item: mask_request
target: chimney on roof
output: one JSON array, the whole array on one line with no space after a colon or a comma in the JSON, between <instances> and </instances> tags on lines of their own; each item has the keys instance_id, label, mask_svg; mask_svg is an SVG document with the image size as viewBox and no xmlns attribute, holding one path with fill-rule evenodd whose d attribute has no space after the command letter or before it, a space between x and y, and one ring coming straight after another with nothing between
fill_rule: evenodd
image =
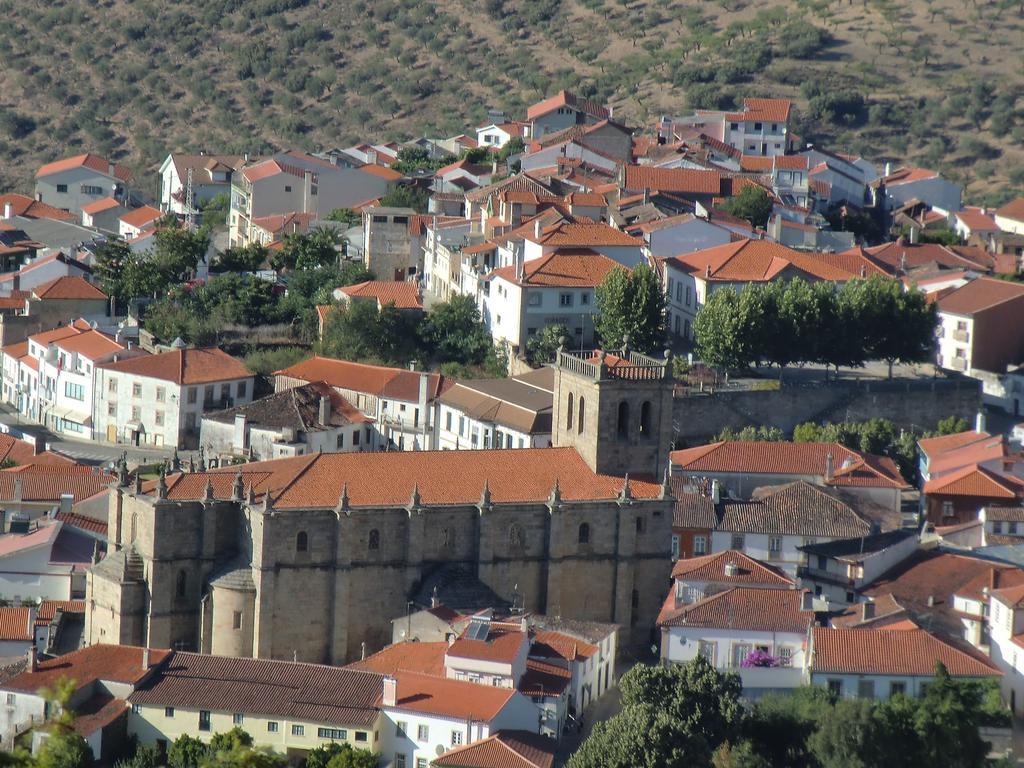
<instances>
[{"instance_id":1,"label":"chimney on roof","mask_svg":"<svg viewBox=\"0 0 1024 768\"><path fill-rule=\"evenodd\" d=\"M912 245L917 245L919 238L919 228L915 226L911 225L909 228L909 243Z\"/></svg>"},{"instance_id":2,"label":"chimney on roof","mask_svg":"<svg viewBox=\"0 0 1024 768\"><path fill-rule=\"evenodd\" d=\"M397 681L395 677L389 675L384 677L383 684L382 706L396 706L397 702Z\"/></svg>"},{"instance_id":3,"label":"chimney on roof","mask_svg":"<svg viewBox=\"0 0 1024 768\"><path fill-rule=\"evenodd\" d=\"M826 456L825 471L825 480L830 481L834 478L834 459L833 455L830 451Z\"/></svg>"},{"instance_id":4,"label":"chimney on roof","mask_svg":"<svg viewBox=\"0 0 1024 768\"><path fill-rule=\"evenodd\" d=\"M975 432L980 434L986 431L986 417L983 410L979 409L976 414L975 425Z\"/></svg>"},{"instance_id":5,"label":"chimney on roof","mask_svg":"<svg viewBox=\"0 0 1024 768\"><path fill-rule=\"evenodd\" d=\"M891 163L887 161L884 165L884 172L883 177L887 177L891 175Z\"/></svg>"},{"instance_id":6,"label":"chimney on roof","mask_svg":"<svg viewBox=\"0 0 1024 768\"><path fill-rule=\"evenodd\" d=\"M321 395L319 402L319 423L322 425L326 425L330 422L331 408L331 401L329 396L325 395Z\"/></svg>"},{"instance_id":7,"label":"chimney on roof","mask_svg":"<svg viewBox=\"0 0 1024 768\"><path fill-rule=\"evenodd\" d=\"M801 596L801 611L814 611L814 594L808 591L804 591Z\"/></svg>"},{"instance_id":8,"label":"chimney on roof","mask_svg":"<svg viewBox=\"0 0 1024 768\"><path fill-rule=\"evenodd\" d=\"M541 234L541 224L539 216L534 219L534 238L539 241Z\"/></svg>"},{"instance_id":9,"label":"chimney on roof","mask_svg":"<svg viewBox=\"0 0 1024 768\"><path fill-rule=\"evenodd\" d=\"M142 649L142 666L143 670L150 670L150 650L147 646Z\"/></svg>"},{"instance_id":10,"label":"chimney on roof","mask_svg":"<svg viewBox=\"0 0 1024 768\"><path fill-rule=\"evenodd\" d=\"M929 595L927 599L927 605L930 609L931 608L935 607L935 603L936 603L934 595Z\"/></svg>"},{"instance_id":11,"label":"chimney on roof","mask_svg":"<svg viewBox=\"0 0 1024 768\"><path fill-rule=\"evenodd\" d=\"M432 591L431 600L431 608L433 609L438 607L442 605L439 595L438 587L435 585Z\"/></svg>"},{"instance_id":12,"label":"chimney on roof","mask_svg":"<svg viewBox=\"0 0 1024 768\"><path fill-rule=\"evenodd\" d=\"M13 210L11 202L5 202L3 212L3 219L7 220L11 219L13 215Z\"/></svg>"},{"instance_id":13,"label":"chimney on roof","mask_svg":"<svg viewBox=\"0 0 1024 768\"><path fill-rule=\"evenodd\" d=\"M874 602L866 602L862 604L861 617L861 621L868 621L875 618L876 606Z\"/></svg>"},{"instance_id":14,"label":"chimney on roof","mask_svg":"<svg viewBox=\"0 0 1024 768\"><path fill-rule=\"evenodd\" d=\"M33 672L33 673L38 671L38 651L34 641L30 646L27 653L28 659L28 671Z\"/></svg>"},{"instance_id":15,"label":"chimney on roof","mask_svg":"<svg viewBox=\"0 0 1024 768\"><path fill-rule=\"evenodd\" d=\"M720 481L714 478L711 483L711 499L714 505L718 506L721 501Z\"/></svg>"},{"instance_id":16,"label":"chimney on roof","mask_svg":"<svg viewBox=\"0 0 1024 768\"><path fill-rule=\"evenodd\" d=\"M115 167L113 163L108 161L108 175L112 177L116 176L115 175Z\"/></svg>"}]
</instances>

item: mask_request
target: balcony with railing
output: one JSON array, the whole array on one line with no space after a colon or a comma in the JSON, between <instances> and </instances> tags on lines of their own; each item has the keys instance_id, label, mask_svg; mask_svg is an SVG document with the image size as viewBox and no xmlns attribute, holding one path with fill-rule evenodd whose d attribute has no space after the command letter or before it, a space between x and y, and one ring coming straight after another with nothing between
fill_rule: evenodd
<instances>
[{"instance_id":1,"label":"balcony with railing","mask_svg":"<svg viewBox=\"0 0 1024 768\"><path fill-rule=\"evenodd\" d=\"M959 342L966 343L970 342L970 334L968 330L962 329L955 329L952 335L954 340Z\"/></svg>"},{"instance_id":2,"label":"balcony with railing","mask_svg":"<svg viewBox=\"0 0 1024 768\"><path fill-rule=\"evenodd\" d=\"M570 351L560 348L556 360L557 366L563 370L597 380L612 379L622 379L636 381L652 381L668 378L671 374L670 357L659 359L626 349L620 354L606 352L602 350L586 351Z\"/></svg>"}]
</instances>

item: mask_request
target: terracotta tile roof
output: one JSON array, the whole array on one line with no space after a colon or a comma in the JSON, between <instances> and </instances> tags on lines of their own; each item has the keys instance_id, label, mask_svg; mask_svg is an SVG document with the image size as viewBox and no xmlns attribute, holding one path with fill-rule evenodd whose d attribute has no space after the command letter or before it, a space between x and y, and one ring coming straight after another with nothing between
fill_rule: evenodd
<instances>
[{"instance_id":1,"label":"terracotta tile roof","mask_svg":"<svg viewBox=\"0 0 1024 768\"><path fill-rule=\"evenodd\" d=\"M758 282L772 280L788 269L804 273L804 276L828 280L845 281L857 276L832 261L799 252L772 241L741 238L736 241L669 258L677 268L705 280L737 282Z\"/></svg>"},{"instance_id":2,"label":"terracotta tile roof","mask_svg":"<svg viewBox=\"0 0 1024 768\"><path fill-rule=\"evenodd\" d=\"M397 309L422 309L423 305L416 285L410 282L373 280L360 283L338 289L349 297L366 297L376 299L381 306L393 303Z\"/></svg>"},{"instance_id":3,"label":"terracotta tile roof","mask_svg":"<svg viewBox=\"0 0 1024 768\"><path fill-rule=\"evenodd\" d=\"M126 348L109 336L96 330L84 331L76 336L66 338L56 343L58 347L67 352L76 352L85 359L94 361L109 356Z\"/></svg>"},{"instance_id":4,"label":"terracotta tile roof","mask_svg":"<svg viewBox=\"0 0 1024 768\"><path fill-rule=\"evenodd\" d=\"M140 229L145 228L146 225L161 218L163 214L159 210L147 205L145 205L130 211L120 217L120 221L129 226Z\"/></svg>"},{"instance_id":5,"label":"terracotta tile roof","mask_svg":"<svg viewBox=\"0 0 1024 768\"><path fill-rule=\"evenodd\" d=\"M985 511L987 521L1014 522L1024 522L1024 507L1010 507L988 506Z\"/></svg>"},{"instance_id":6,"label":"terracotta tile roof","mask_svg":"<svg viewBox=\"0 0 1024 768\"><path fill-rule=\"evenodd\" d=\"M397 701L395 709L432 714L463 720L471 718L480 721L489 722L497 716L517 693L514 689L486 686L474 683L407 672L400 672L394 676L397 681Z\"/></svg>"},{"instance_id":7,"label":"terracotta tile roof","mask_svg":"<svg viewBox=\"0 0 1024 768\"><path fill-rule=\"evenodd\" d=\"M982 657L957 648L922 629L902 630L878 629L874 630L818 628L813 629L813 673L820 673L934 676L936 662L941 661L952 677L988 677L1002 674L995 665Z\"/></svg>"},{"instance_id":8,"label":"terracotta tile roof","mask_svg":"<svg viewBox=\"0 0 1024 768\"><path fill-rule=\"evenodd\" d=\"M15 438L9 434L5 433L0 433L0 462L10 459L18 465L23 465L31 462L36 457L35 448L31 443Z\"/></svg>"},{"instance_id":9,"label":"terracotta tile roof","mask_svg":"<svg viewBox=\"0 0 1024 768\"><path fill-rule=\"evenodd\" d=\"M283 173L287 173L300 179L304 179L304 173L302 168L281 162L275 159L269 159L256 162L242 169L242 174L248 181L253 182L259 181Z\"/></svg>"},{"instance_id":10,"label":"terracotta tile roof","mask_svg":"<svg viewBox=\"0 0 1024 768\"><path fill-rule=\"evenodd\" d=\"M1012 608L1020 607L1024 601L1024 583L1018 583L1018 584L997 589L991 592L990 596L998 598L1000 602Z\"/></svg>"},{"instance_id":11,"label":"terracotta tile roof","mask_svg":"<svg viewBox=\"0 0 1024 768\"><path fill-rule=\"evenodd\" d=\"M382 178L388 181L397 181L403 178L403 174L394 170L376 165L365 165L357 169L364 173Z\"/></svg>"},{"instance_id":12,"label":"terracotta tile roof","mask_svg":"<svg viewBox=\"0 0 1024 768\"><path fill-rule=\"evenodd\" d=\"M284 369L275 371L275 375L311 382L322 381L333 387L402 400L418 401L421 373L405 369L373 365L317 356L313 357ZM451 384L440 374L428 373L427 400L432 401Z\"/></svg>"},{"instance_id":13,"label":"terracotta tile roof","mask_svg":"<svg viewBox=\"0 0 1024 768\"><path fill-rule=\"evenodd\" d=\"M54 684L63 679L73 679L79 690L90 686L97 680L134 684L144 678L150 671L143 667L143 648L134 646L123 646L98 643L56 658L40 661L36 672L26 671L7 681L3 687L7 690L35 693L42 688L53 689ZM151 669L172 653L168 650L153 649L149 651Z\"/></svg>"},{"instance_id":14,"label":"terracotta tile roof","mask_svg":"<svg viewBox=\"0 0 1024 768\"><path fill-rule=\"evenodd\" d=\"M36 178L76 168L85 167L98 173L109 175L110 164L105 158L87 153L46 164L40 167L36 174ZM124 166L113 164L113 176L119 180L126 181L132 178L131 170Z\"/></svg>"},{"instance_id":15,"label":"terracotta tile roof","mask_svg":"<svg viewBox=\"0 0 1024 768\"><path fill-rule=\"evenodd\" d=\"M0 607L0 641L34 641L34 625L31 607Z\"/></svg>"},{"instance_id":16,"label":"terracotta tile roof","mask_svg":"<svg viewBox=\"0 0 1024 768\"><path fill-rule=\"evenodd\" d=\"M957 448L953 448L933 455L929 455L928 470L931 479L936 479L953 471L1003 458L1008 455L1008 447L1005 439L1001 434L984 440L973 442Z\"/></svg>"},{"instance_id":17,"label":"terracotta tile roof","mask_svg":"<svg viewBox=\"0 0 1024 768\"><path fill-rule=\"evenodd\" d=\"M787 122L791 113L792 103L789 99L745 98L743 102L744 110L742 114L744 120L749 121Z\"/></svg>"},{"instance_id":18,"label":"terracotta tile roof","mask_svg":"<svg viewBox=\"0 0 1024 768\"><path fill-rule=\"evenodd\" d=\"M461 170L472 176L489 176L491 172L491 166L489 165L471 163L465 158L463 158L440 168L435 173L435 177L442 177L457 170Z\"/></svg>"},{"instance_id":19,"label":"terracotta tile roof","mask_svg":"<svg viewBox=\"0 0 1024 768\"><path fill-rule=\"evenodd\" d=\"M637 166L629 165L624 167L624 178L623 189L632 191L651 190L684 194L710 195L717 196L722 195L722 177L718 171L680 168L663 168L651 166Z\"/></svg>"},{"instance_id":20,"label":"terracotta tile roof","mask_svg":"<svg viewBox=\"0 0 1024 768\"><path fill-rule=\"evenodd\" d=\"M168 499L195 500L203 497L209 477L216 498L231 498L235 473L241 471L246 488L251 484L258 498L270 491L276 508L334 508L337 504L346 486L351 506L407 506L417 488L423 505L479 503L486 483L494 503L528 502L541 503L548 501L557 480L563 500L610 500L619 497L624 479L593 473L573 448L526 448L513 451L473 450L369 453L327 453L288 458L171 476L168 480ZM662 490L659 483L630 479L630 491L636 498L657 498Z\"/></svg>"},{"instance_id":21,"label":"terracotta tile roof","mask_svg":"<svg viewBox=\"0 0 1024 768\"><path fill-rule=\"evenodd\" d=\"M87 204L82 207L82 212L91 216L110 210L116 209L121 207L121 203L113 197L107 197Z\"/></svg>"},{"instance_id":22,"label":"terracotta tile roof","mask_svg":"<svg viewBox=\"0 0 1024 768\"><path fill-rule=\"evenodd\" d=\"M590 249L582 248L560 248L547 256L529 261L523 267L523 278L519 279L517 266L513 265L496 269L487 275L487 279L499 278L515 285L524 286L595 288L602 283L607 275L615 269L625 269L619 263L606 256Z\"/></svg>"},{"instance_id":23,"label":"terracotta tile roof","mask_svg":"<svg viewBox=\"0 0 1024 768\"><path fill-rule=\"evenodd\" d=\"M1014 499L1024 497L1024 483L1017 479L1006 475L1000 475L980 465L969 465L926 481L923 489L925 493L947 496L969 496L999 499Z\"/></svg>"},{"instance_id":24,"label":"terracotta tile roof","mask_svg":"<svg viewBox=\"0 0 1024 768\"><path fill-rule=\"evenodd\" d=\"M572 672L566 667L556 664L547 663L536 659L527 659L525 671L518 683L517 688L524 696L544 696L548 697L559 696L564 692L571 682Z\"/></svg>"},{"instance_id":25,"label":"terracotta tile roof","mask_svg":"<svg viewBox=\"0 0 1024 768\"><path fill-rule=\"evenodd\" d=\"M58 512L55 519L63 522L66 526L70 526L106 536L108 531L108 522L72 512Z\"/></svg>"},{"instance_id":26,"label":"terracotta tile roof","mask_svg":"<svg viewBox=\"0 0 1024 768\"><path fill-rule=\"evenodd\" d=\"M507 664L512 663L518 656L524 645L528 645L529 641L528 635L521 631L508 631L496 630L492 628L486 640L477 640L469 639L464 635L453 642L447 653L449 657L472 659Z\"/></svg>"},{"instance_id":27,"label":"terracotta tile roof","mask_svg":"<svg viewBox=\"0 0 1024 768\"><path fill-rule=\"evenodd\" d=\"M197 348L174 350L154 355L133 358L116 362L103 363L98 366L112 371L130 374L141 377L170 381L180 385L188 385L251 378L253 374L241 361L216 348Z\"/></svg>"},{"instance_id":28,"label":"terracotta tile roof","mask_svg":"<svg viewBox=\"0 0 1024 768\"><path fill-rule=\"evenodd\" d=\"M437 768L553 768L556 744L552 738L529 732L521 731L502 730L484 739L451 750L432 761L431 765Z\"/></svg>"},{"instance_id":29,"label":"terracotta tile roof","mask_svg":"<svg viewBox=\"0 0 1024 768\"><path fill-rule=\"evenodd\" d=\"M933 264L943 268L954 269L962 268L985 271L988 267L987 261L979 261L980 254L975 255L971 252L954 251L947 247L933 243L922 243L912 244L898 241L894 241L880 245L864 248L865 252L877 261L883 263L892 271L905 269L909 271L915 268Z\"/></svg>"},{"instance_id":30,"label":"terracotta tile roof","mask_svg":"<svg viewBox=\"0 0 1024 768\"><path fill-rule=\"evenodd\" d=\"M585 220L572 222L562 221L543 229L538 241L541 245L558 247L567 246L597 247L604 246L627 246L640 247L643 243L642 239L630 235L606 224L597 222L592 222ZM534 240L531 227L526 235L527 239Z\"/></svg>"},{"instance_id":31,"label":"terracotta tile roof","mask_svg":"<svg viewBox=\"0 0 1024 768\"><path fill-rule=\"evenodd\" d=\"M851 629L855 628L868 629L892 628L893 624L906 620L906 609L898 603L891 594L885 594L867 603L860 603L852 605L840 614L831 618L830 623L833 628L842 629ZM873 614L869 618L865 618L865 605L873 605ZM911 623L911 627L917 626Z\"/></svg>"},{"instance_id":32,"label":"terracotta tile roof","mask_svg":"<svg viewBox=\"0 0 1024 768\"><path fill-rule=\"evenodd\" d=\"M803 591L791 589L742 587L733 587L691 604L680 607L659 620L659 626L696 627L776 632L806 633L814 620L814 612L802 610Z\"/></svg>"},{"instance_id":33,"label":"terracotta tile roof","mask_svg":"<svg viewBox=\"0 0 1024 768\"><path fill-rule=\"evenodd\" d=\"M311 213L290 212L254 218L252 224L263 229L272 234L302 232L307 231L311 223L317 220L318 213Z\"/></svg>"},{"instance_id":34,"label":"terracotta tile roof","mask_svg":"<svg viewBox=\"0 0 1024 768\"><path fill-rule=\"evenodd\" d=\"M374 421L362 413L332 387L320 381L280 391L254 401L220 411L204 414L203 418L234 425L236 415L245 415L247 424L265 428L292 428L296 433L321 430L333 426L342 426ZM330 401L330 410L326 426L320 422L320 407L321 397L328 397Z\"/></svg>"},{"instance_id":35,"label":"terracotta tile roof","mask_svg":"<svg viewBox=\"0 0 1024 768\"><path fill-rule=\"evenodd\" d=\"M502 180L469 192L464 196L468 202L482 202L504 190L526 190L545 195L552 194L552 190L524 172L522 172Z\"/></svg>"},{"instance_id":36,"label":"terracotta tile roof","mask_svg":"<svg viewBox=\"0 0 1024 768\"><path fill-rule=\"evenodd\" d=\"M130 703L207 710L249 713L257 715L309 720L332 725L370 727L377 721L379 701L383 691L383 676L370 672L324 665L262 659L221 657L174 651L158 671L129 697Z\"/></svg>"},{"instance_id":37,"label":"terracotta tile roof","mask_svg":"<svg viewBox=\"0 0 1024 768\"><path fill-rule=\"evenodd\" d=\"M1018 197L1006 203L995 211L995 215L1017 221L1024 221L1024 197Z\"/></svg>"},{"instance_id":38,"label":"terracotta tile roof","mask_svg":"<svg viewBox=\"0 0 1024 768\"><path fill-rule=\"evenodd\" d=\"M1017 302L1024 300L1024 285L1002 280L980 276L974 279L938 299L939 311L970 316L1012 301Z\"/></svg>"},{"instance_id":39,"label":"terracotta tile roof","mask_svg":"<svg viewBox=\"0 0 1024 768\"><path fill-rule=\"evenodd\" d=\"M125 715L129 707L126 700L112 697L108 694L102 693L93 696L75 708L75 717L71 724L72 729L85 739Z\"/></svg>"},{"instance_id":40,"label":"terracotta tile roof","mask_svg":"<svg viewBox=\"0 0 1024 768\"><path fill-rule=\"evenodd\" d=\"M568 106L598 119L607 119L610 115L609 110L602 105L591 100L580 98L574 93L563 89L554 95L529 107L527 111L527 121L533 121L555 109Z\"/></svg>"},{"instance_id":41,"label":"terracotta tile roof","mask_svg":"<svg viewBox=\"0 0 1024 768\"><path fill-rule=\"evenodd\" d=\"M879 180L889 186L897 185L940 177L938 173L934 171L922 168L904 167L897 170Z\"/></svg>"},{"instance_id":42,"label":"terracotta tile roof","mask_svg":"<svg viewBox=\"0 0 1024 768\"><path fill-rule=\"evenodd\" d=\"M989 579L991 570L1018 569L978 558L934 550L920 550L895 566L861 592L866 596L878 598L889 593L916 619L922 624L951 637L962 637L963 627L959 617L954 613L952 595L978 579ZM998 578L1006 578L1005 573Z\"/></svg>"},{"instance_id":43,"label":"terracotta tile roof","mask_svg":"<svg viewBox=\"0 0 1024 768\"><path fill-rule=\"evenodd\" d=\"M772 490L762 497L746 503L727 504L718 529L743 533L760 533L797 535L810 537L851 538L866 536L871 532L871 525L847 505L821 490L802 481L797 481Z\"/></svg>"},{"instance_id":44,"label":"terracotta tile roof","mask_svg":"<svg viewBox=\"0 0 1024 768\"><path fill-rule=\"evenodd\" d=\"M957 589L955 595L965 598L987 603L989 594L1009 588L1017 588L1024 587L1024 571L1018 568L1009 566L1003 567L995 565L987 571L983 571Z\"/></svg>"},{"instance_id":45,"label":"terracotta tile roof","mask_svg":"<svg viewBox=\"0 0 1024 768\"><path fill-rule=\"evenodd\" d=\"M0 471L0 501L9 501L14 499L19 484L22 499L26 501L59 502L62 495L69 494L73 495L75 500L84 499L104 489L115 478L107 472L98 472L92 467L78 465L46 464L33 464L33 465Z\"/></svg>"},{"instance_id":46,"label":"terracotta tile roof","mask_svg":"<svg viewBox=\"0 0 1024 768\"><path fill-rule=\"evenodd\" d=\"M556 658L571 662L583 661L597 654L600 650L597 646L567 634L556 631L547 630L537 632L534 636L529 652L530 657L536 657L552 659Z\"/></svg>"},{"instance_id":47,"label":"terracotta tile roof","mask_svg":"<svg viewBox=\"0 0 1024 768\"><path fill-rule=\"evenodd\" d=\"M714 507L708 494L701 492L694 488L688 478L672 476L669 481L673 496L676 500L673 516L673 528L713 530L717 525L718 520Z\"/></svg>"},{"instance_id":48,"label":"terracotta tile roof","mask_svg":"<svg viewBox=\"0 0 1024 768\"><path fill-rule=\"evenodd\" d=\"M838 475L843 469L856 466L872 455L859 453L837 443L749 442L739 441L725 441L672 452L670 456L671 463L682 468L684 472L772 474L815 477L825 477L828 454L833 457L834 473ZM908 485L890 461L883 461L883 457L872 457L872 463L863 465L878 472L872 481L865 478L858 481L859 485L876 485L880 487L903 488Z\"/></svg>"},{"instance_id":49,"label":"terracotta tile roof","mask_svg":"<svg viewBox=\"0 0 1024 768\"><path fill-rule=\"evenodd\" d=\"M62 276L32 288L32 294L40 299L49 300L62 300L67 299L72 300L93 299L104 300L108 298L104 292L79 276Z\"/></svg>"},{"instance_id":50,"label":"terracotta tile roof","mask_svg":"<svg viewBox=\"0 0 1024 768\"><path fill-rule=\"evenodd\" d=\"M35 200L30 197L15 193L0 194L0 211L4 210L5 205L10 204L12 215L35 219L43 218L61 221L77 221L77 217L72 213Z\"/></svg>"},{"instance_id":51,"label":"terracotta tile roof","mask_svg":"<svg viewBox=\"0 0 1024 768\"><path fill-rule=\"evenodd\" d=\"M679 580L740 585L757 584L780 586L793 586L792 580L776 570L754 559L739 551L728 550L715 554L677 560L672 572L672 578ZM735 567L735 572L727 572L727 566Z\"/></svg>"},{"instance_id":52,"label":"terracotta tile roof","mask_svg":"<svg viewBox=\"0 0 1024 768\"><path fill-rule=\"evenodd\" d=\"M808 170L810 161L808 156L793 155L789 156L765 156L743 155L740 159L740 166L742 170L747 171L759 172L772 171L776 169L791 170Z\"/></svg>"},{"instance_id":53,"label":"terracotta tile roof","mask_svg":"<svg viewBox=\"0 0 1024 768\"><path fill-rule=\"evenodd\" d=\"M36 625L43 624L47 624L54 619L58 610L67 613L75 613L84 614L86 610L86 604L84 600L43 600L39 606L35 620Z\"/></svg>"},{"instance_id":54,"label":"terracotta tile roof","mask_svg":"<svg viewBox=\"0 0 1024 768\"><path fill-rule=\"evenodd\" d=\"M438 642L402 642L390 645L362 660L349 664L348 668L391 675L404 671L442 677L446 675L444 660L449 645L446 641Z\"/></svg>"},{"instance_id":55,"label":"terracotta tile roof","mask_svg":"<svg viewBox=\"0 0 1024 768\"><path fill-rule=\"evenodd\" d=\"M918 443L919 448L927 457L932 458L944 453L975 443L991 440L993 436L987 432L980 432L973 430L966 431L952 434L920 439Z\"/></svg>"}]
</instances>

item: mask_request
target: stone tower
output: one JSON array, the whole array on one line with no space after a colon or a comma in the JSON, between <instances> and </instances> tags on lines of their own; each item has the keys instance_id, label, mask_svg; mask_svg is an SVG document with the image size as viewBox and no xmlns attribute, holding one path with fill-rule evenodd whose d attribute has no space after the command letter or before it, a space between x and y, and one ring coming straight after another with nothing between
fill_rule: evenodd
<instances>
[{"instance_id":1,"label":"stone tower","mask_svg":"<svg viewBox=\"0 0 1024 768\"><path fill-rule=\"evenodd\" d=\"M659 359L636 353L625 345L618 352L571 352L561 348L556 352L552 433L554 446L574 447L596 473L622 476L627 473L657 477L666 469L672 436L673 384L670 353Z\"/></svg>"}]
</instances>

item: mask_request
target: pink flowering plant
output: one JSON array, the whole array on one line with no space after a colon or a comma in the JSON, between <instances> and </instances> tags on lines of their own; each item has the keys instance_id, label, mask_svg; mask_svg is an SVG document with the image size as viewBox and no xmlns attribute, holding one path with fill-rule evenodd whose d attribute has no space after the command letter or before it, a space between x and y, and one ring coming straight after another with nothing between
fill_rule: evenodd
<instances>
[{"instance_id":1,"label":"pink flowering plant","mask_svg":"<svg viewBox=\"0 0 1024 768\"><path fill-rule=\"evenodd\" d=\"M741 665L742 668L755 668L778 667L780 664L778 659L767 652L759 649L755 649L745 657Z\"/></svg>"}]
</instances>

